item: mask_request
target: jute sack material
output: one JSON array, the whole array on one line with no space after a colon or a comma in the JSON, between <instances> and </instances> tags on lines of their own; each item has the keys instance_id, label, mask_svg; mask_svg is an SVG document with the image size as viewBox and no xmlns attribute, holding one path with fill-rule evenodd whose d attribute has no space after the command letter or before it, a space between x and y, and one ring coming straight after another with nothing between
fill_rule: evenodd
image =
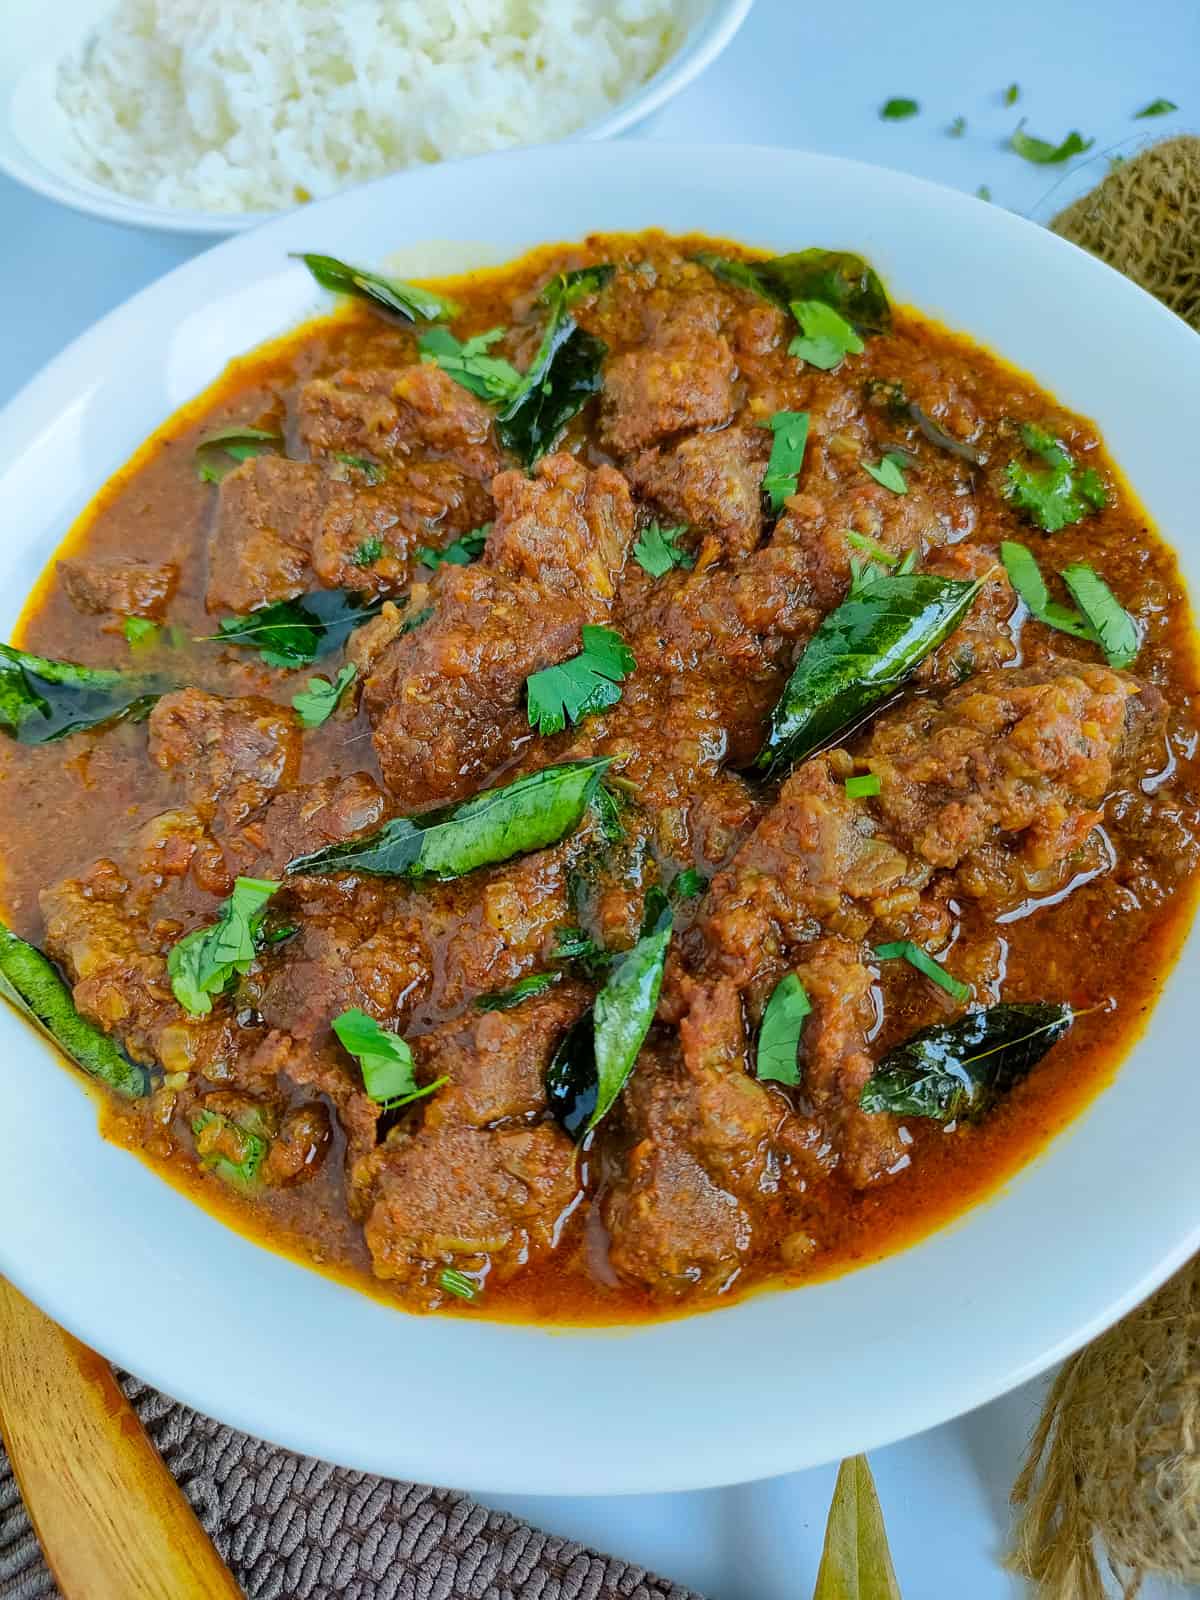
<instances>
[{"instance_id":1,"label":"jute sack material","mask_svg":"<svg viewBox=\"0 0 1200 1600\"><path fill-rule=\"evenodd\" d=\"M369 1477L281 1451L213 1422L128 1378L125 1386L152 1437L250 1600L702 1600L690 1591L480 1506L453 1491ZM1102 1558L1110 1564L1129 1598L1146 1572L1200 1581L1200 1264L1194 1262L1156 1296L1067 1364L1054 1384L1014 1497L1025 1504L1013 1566L1033 1578L1042 1600L1102 1600ZM1169 140L1116 169L1099 189L1054 220L1054 229L1119 268L1200 329L1200 138ZM51 1600L57 1593L0 1450L0 1600Z\"/></svg>"}]
</instances>

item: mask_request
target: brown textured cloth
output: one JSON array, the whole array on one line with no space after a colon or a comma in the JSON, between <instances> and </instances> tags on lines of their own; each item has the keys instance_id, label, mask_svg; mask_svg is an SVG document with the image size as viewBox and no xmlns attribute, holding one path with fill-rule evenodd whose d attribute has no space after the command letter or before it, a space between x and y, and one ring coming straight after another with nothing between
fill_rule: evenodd
<instances>
[{"instance_id":1,"label":"brown textured cloth","mask_svg":"<svg viewBox=\"0 0 1200 1600\"><path fill-rule=\"evenodd\" d=\"M155 1443L250 1600L599 1600L702 1600L694 1593L485 1507L454 1491L372 1477L285 1452L201 1416L129 1377L123 1384ZM51 1600L59 1594L42 1558L7 1462L0 1449L0 1597L4 1600Z\"/></svg>"}]
</instances>

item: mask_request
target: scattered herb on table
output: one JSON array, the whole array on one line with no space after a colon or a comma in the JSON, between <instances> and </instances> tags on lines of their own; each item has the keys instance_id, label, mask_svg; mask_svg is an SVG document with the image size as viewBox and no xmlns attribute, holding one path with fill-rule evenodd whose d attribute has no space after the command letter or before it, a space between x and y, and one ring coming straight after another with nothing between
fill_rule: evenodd
<instances>
[{"instance_id":1,"label":"scattered herb on table","mask_svg":"<svg viewBox=\"0 0 1200 1600\"><path fill-rule=\"evenodd\" d=\"M1060 143L1056 145L1024 132L1023 120L1012 135L1009 142L1012 149L1026 160L1039 165L1061 163L1078 154L1082 154L1092 147L1095 139L1085 139L1076 129L1069 132Z\"/></svg>"},{"instance_id":2,"label":"scattered herb on table","mask_svg":"<svg viewBox=\"0 0 1200 1600\"><path fill-rule=\"evenodd\" d=\"M1135 114L1135 119L1141 119L1155 117L1178 111L1178 106L1168 99L1160 97L1150 102Z\"/></svg>"},{"instance_id":3,"label":"scattered herb on table","mask_svg":"<svg viewBox=\"0 0 1200 1600\"><path fill-rule=\"evenodd\" d=\"M905 120L918 115L920 108L919 104L915 99L904 97L893 97L884 102L880 108L879 115L882 120Z\"/></svg>"},{"instance_id":4,"label":"scattered herb on table","mask_svg":"<svg viewBox=\"0 0 1200 1600\"><path fill-rule=\"evenodd\" d=\"M302 668L343 645L352 631L382 610L383 598L365 600L359 593L345 589L319 589L290 600L275 602L247 614L223 619L215 635L204 636L199 642L218 642L257 650L265 665L281 668Z\"/></svg>"},{"instance_id":5,"label":"scattered herb on table","mask_svg":"<svg viewBox=\"0 0 1200 1600\"><path fill-rule=\"evenodd\" d=\"M812 1600L901 1600L881 1510L867 1457L860 1455L841 1461L828 1518L823 1550Z\"/></svg>"},{"instance_id":6,"label":"scattered herb on table","mask_svg":"<svg viewBox=\"0 0 1200 1600\"><path fill-rule=\"evenodd\" d=\"M78 1014L69 988L51 962L39 949L16 936L4 923L0 921L0 994L45 1033L72 1062L125 1098L137 1098L149 1093L149 1075L145 1067L128 1059L110 1036Z\"/></svg>"},{"instance_id":7,"label":"scattered herb on table","mask_svg":"<svg viewBox=\"0 0 1200 1600\"><path fill-rule=\"evenodd\" d=\"M0 644L0 728L24 744L42 744L119 719L141 720L168 686L147 676L109 668L94 668L39 656Z\"/></svg>"},{"instance_id":8,"label":"scattered herb on table","mask_svg":"<svg viewBox=\"0 0 1200 1600\"><path fill-rule=\"evenodd\" d=\"M445 1076L425 1086L417 1084L411 1048L404 1039L358 1008L350 1008L333 1019L331 1026L341 1045L359 1063L366 1095L384 1110L396 1110L432 1093L449 1081Z\"/></svg>"},{"instance_id":9,"label":"scattered herb on table","mask_svg":"<svg viewBox=\"0 0 1200 1600\"><path fill-rule=\"evenodd\" d=\"M435 363L476 396L494 404L508 404L517 393L523 382L522 376L506 359L488 354L490 347L504 337L505 329L497 327L461 342L444 326L431 326L418 339L418 349L424 359Z\"/></svg>"},{"instance_id":10,"label":"scattered herb on table","mask_svg":"<svg viewBox=\"0 0 1200 1600\"><path fill-rule=\"evenodd\" d=\"M506 1011L514 1008L530 998L544 993L559 982L562 976L561 970L531 974L519 980L507 989L483 994L475 999L476 1008L482 1011Z\"/></svg>"},{"instance_id":11,"label":"scattered herb on table","mask_svg":"<svg viewBox=\"0 0 1200 1600\"><path fill-rule=\"evenodd\" d=\"M343 695L353 682L357 674L357 666L353 663L345 663L332 682L323 676L310 677L307 689L300 691L292 697L292 705L302 726L309 729L318 727L325 723L336 709Z\"/></svg>"},{"instance_id":12,"label":"scattered herb on table","mask_svg":"<svg viewBox=\"0 0 1200 1600\"><path fill-rule=\"evenodd\" d=\"M883 487L898 495L907 494L908 486L902 470L903 460L896 452L888 452L875 464L859 462L864 471Z\"/></svg>"},{"instance_id":13,"label":"scattered herb on table","mask_svg":"<svg viewBox=\"0 0 1200 1600\"><path fill-rule=\"evenodd\" d=\"M621 697L620 683L636 668L636 660L619 633L607 627L586 625L582 629L582 649L576 656L530 675L526 681L528 720L543 736L562 732L568 723L577 724L586 716L617 703Z\"/></svg>"},{"instance_id":14,"label":"scattered herb on table","mask_svg":"<svg viewBox=\"0 0 1200 1600\"><path fill-rule=\"evenodd\" d=\"M239 974L244 974L257 957L267 904L281 886L278 881L237 877L232 894L223 903L213 924L195 929L176 942L167 957L167 970L176 1001L192 1016L208 1015L212 1008L212 996L224 992Z\"/></svg>"},{"instance_id":15,"label":"scattered herb on table","mask_svg":"<svg viewBox=\"0 0 1200 1600\"><path fill-rule=\"evenodd\" d=\"M1018 102L1020 95L1020 89L1018 83L1014 82L1008 86L1003 95L1003 102L1006 107L1010 107Z\"/></svg>"},{"instance_id":16,"label":"scattered herb on table","mask_svg":"<svg viewBox=\"0 0 1200 1600\"><path fill-rule=\"evenodd\" d=\"M835 309L819 300L792 301L789 309L801 330L788 344L788 353L823 371L833 370L848 355L864 353L865 345L852 325Z\"/></svg>"},{"instance_id":17,"label":"scattered herb on table","mask_svg":"<svg viewBox=\"0 0 1200 1600\"><path fill-rule=\"evenodd\" d=\"M411 818L396 818L369 835L291 860L284 870L290 874L345 873L420 879L450 880L484 866L553 844L578 825L590 804L610 763L609 758L593 758L547 767L508 784L483 791L465 801Z\"/></svg>"},{"instance_id":18,"label":"scattered herb on table","mask_svg":"<svg viewBox=\"0 0 1200 1600\"><path fill-rule=\"evenodd\" d=\"M695 556L678 545L677 540L690 531L687 524L679 524L665 528L655 519L642 531L633 547L634 558L647 574L654 578L660 577L673 568L692 568L695 563Z\"/></svg>"},{"instance_id":19,"label":"scattered herb on table","mask_svg":"<svg viewBox=\"0 0 1200 1600\"><path fill-rule=\"evenodd\" d=\"M422 564L433 570L444 564L466 566L481 557L492 527L490 522L466 534L462 535L440 550L424 545L419 547L417 553Z\"/></svg>"},{"instance_id":20,"label":"scattered herb on table","mask_svg":"<svg viewBox=\"0 0 1200 1600\"><path fill-rule=\"evenodd\" d=\"M195 449L196 472L201 482L217 484L244 461L263 454L274 453L282 448L283 440L279 433L243 425L235 425L211 432L199 440Z\"/></svg>"},{"instance_id":21,"label":"scattered herb on table","mask_svg":"<svg viewBox=\"0 0 1200 1600\"><path fill-rule=\"evenodd\" d=\"M445 297L404 280L384 275L320 254L292 252L293 259L302 260L318 284L329 291L360 298L401 316L409 321L442 321L456 314L458 307Z\"/></svg>"},{"instance_id":22,"label":"scattered herb on table","mask_svg":"<svg viewBox=\"0 0 1200 1600\"><path fill-rule=\"evenodd\" d=\"M950 137L961 138L965 133L967 129L967 119L962 115L957 115L948 126L947 132Z\"/></svg>"},{"instance_id":23,"label":"scattered herb on table","mask_svg":"<svg viewBox=\"0 0 1200 1600\"><path fill-rule=\"evenodd\" d=\"M781 511L787 498L797 492L798 478L803 464L809 428L809 414L805 412L779 411L771 416L768 425L774 435L768 466L761 485L774 513Z\"/></svg>"},{"instance_id":24,"label":"scattered herb on table","mask_svg":"<svg viewBox=\"0 0 1200 1600\"><path fill-rule=\"evenodd\" d=\"M911 940L902 940L883 944L875 949L874 954L878 961L902 959L960 1003L965 1003L970 999L972 992L971 986L953 977L939 962L920 946Z\"/></svg>"},{"instance_id":25,"label":"scattered herb on table","mask_svg":"<svg viewBox=\"0 0 1200 1600\"><path fill-rule=\"evenodd\" d=\"M1031 468L1015 459L1007 466L1003 487L1006 498L1046 532L1056 532L1079 521L1090 512L1104 509L1108 503L1107 490L1098 472L1093 467L1081 470L1066 446L1046 429L1026 422L1020 426L1020 436L1028 451L1046 464L1045 469Z\"/></svg>"},{"instance_id":26,"label":"scattered herb on table","mask_svg":"<svg viewBox=\"0 0 1200 1600\"><path fill-rule=\"evenodd\" d=\"M798 1055L799 1044L805 1021L813 1007L801 980L792 972L782 978L772 993L763 1014L756 1051L756 1075L761 1080L769 1080L792 1086L800 1083Z\"/></svg>"}]
</instances>

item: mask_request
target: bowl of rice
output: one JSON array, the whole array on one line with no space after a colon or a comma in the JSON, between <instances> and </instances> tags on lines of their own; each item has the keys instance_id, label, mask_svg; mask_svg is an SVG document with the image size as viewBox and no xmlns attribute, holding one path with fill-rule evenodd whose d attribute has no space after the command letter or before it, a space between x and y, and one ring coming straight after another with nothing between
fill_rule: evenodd
<instances>
[{"instance_id":1,"label":"bowl of rice","mask_svg":"<svg viewBox=\"0 0 1200 1600\"><path fill-rule=\"evenodd\" d=\"M267 217L393 171L514 146L612 137L642 121L702 72L734 36L753 0L276 0L260 6L239 0L60 0L48 30L44 0L7 0L0 77L0 168L25 185L76 209L115 221L179 233L225 234L248 228Z\"/></svg>"}]
</instances>

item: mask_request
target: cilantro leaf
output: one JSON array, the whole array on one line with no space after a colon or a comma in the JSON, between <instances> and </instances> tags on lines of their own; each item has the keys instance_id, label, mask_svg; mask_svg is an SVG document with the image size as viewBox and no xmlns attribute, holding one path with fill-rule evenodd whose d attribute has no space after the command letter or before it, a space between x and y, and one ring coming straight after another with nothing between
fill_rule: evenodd
<instances>
[{"instance_id":1,"label":"cilantro leaf","mask_svg":"<svg viewBox=\"0 0 1200 1600\"><path fill-rule=\"evenodd\" d=\"M1008 86L1003 95L1003 102L1005 106L1011 106L1018 102L1020 95L1020 87L1015 81Z\"/></svg>"},{"instance_id":2,"label":"cilantro leaf","mask_svg":"<svg viewBox=\"0 0 1200 1600\"><path fill-rule=\"evenodd\" d=\"M334 458L343 465L362 474L369 486L375 486L387 476L386 470L382 465L367 458L344 452L334 452Z\"/></svg>"},{"instance_id":3,"label":"cilantro leaf","mask_svg":"<svg viewBox=\"0 0 1200 1600\"><path fill-rule=\"evenodd\" d=\"M278 881L238 877L231 895L222 905L215 923L192 931L175 944L167 957L167 970L176 1001L191 1015L206 1015L212 1010L212 995L222 993L237 974L245 973L256 957L267 904L280 886Z\"/></svg>"},{"instance_id":4,"label":"cilantro leaf","mask_svg":"<svg viewBox=\"0 0 1200 1600\"><path fill-rule=\"evenodd\" d=\"M655 519L645 528L633 547L633 554L639 565L654 579L677 567L690 568L696 563L694 555L678 546L676 539L690 531L687 523L664 528Z\"/></svg>"},{"instance_id":5,"label":"cilantro leaf","mask_svg":"<svg viewBox=\"0 0 1200 1600\"><path fill-rule=\"evenodd\" d=\"M1137 656L1141 642L1138 628L1134 619L1120 604L1104 580L1089 565L1078 563L1069 565L1062 570L1061 576L1080 608L1109 665L1119 670L1128 667Z\"/></svg>"},{"instance_id":6,"label":"cilantro leaf","mask_svg":"<svg viewBox=\"0 0 1200 1600\"><path fill-rule=\"evenodd\" d=\"M797 492L798 479L803 463L809 428L809 414L805 412L780 411L773 414L767 425L774 435L768 466L762 484L763 492L767 495L772 511L779 513L786 499Z\"/></svg>"},{"instance_id":7,"label":"cilantro leaf","mask_svg":"<svg viewBox=\"0 0 1200 1600\"><path fill-rule=\"evenodd\" d=\"M617 631L604 627L585 625L582 630L583 648L579 654L563 662L530 675L526 682L529 724L545 735L562 732L568 722L577 723L585 716L614 704L621 698L620 682L636 667L636 660Z\"/></svg>"},{"instance_id":8,"label":"cilantro leaf","mask_svg":"<svg viewBox=\"0 0 1200 1600\"><path fill-rule=\"evenodd\" d=\"M393 1110L428 1095L448 1081L446 1077L424 1086L417 1085L412 1052L407 1042L397 1034L386 1029L359 1008L351 1008L332 1020L332 1028L340 1043L359 1062L366 1094L384 1110Z\"/></svg>"},{"instance_id":9,"label":"cilantro leaf","mask_svg":"<svg viewBox=\"0 0 1200 1600\"><path fill-rule=\"evenodd\" d=\"M487 354L491 346L503 337L505 330L499 326L461 342L445 327L433 326L420 336L418 347L423 359L433 362L476 396L495 404L506 403L514 397L523 382L522 376L507 360Z\"/></svg>"},{"instance_id":10,"label":"cilantro leaf","mask_svg":"<svg viewBox=\"0 0 1200 1600\"><path fill-rule=\"evenodd\" d=\"M677 874L670 884L668 892L673 899L690 899L698 897L706 891L709 880L695 868L688 868Z\"/></svg>"},{"instance_id":11,"label":"cilantro leaf","mask_svg":"<svg viewBox=\"0 0 1200 1600\"><path fill-rule=\"evenodd\" d=\"M321 254L291 252L292 258L302 260L318 284L329 291L361 298L410 320L436 321L455 315L458 308L452 301L410 282L376 273Z\"/></svg>"},{"instance_id":12,"label":"cilantro leaf","mask_svg":"<svg viewBox=\"0 0 1200 1600\"><path fill-rule=\"evenodd\" d=\"M277 433L245 425L235 425L208 433L197 442L194 455L197 473L201 482L217 484L240 463L258 455L275 451L282 447L284 439Z\"/></svg>"},{"instance_id":13,"label":"cilantro leaf","mask_svg":"<svg viewBox=\"0 0 1200 1600\"><path fill-rule=\"evenodd\" d=\"M599 292L610 281L616 270L612 263L603 263L581 268L560 272L550 279L539 294L537 303L553 310L559 307L569 309L585 296Z\"/></svg>"},{"instance_id":14,"label":"cilantro leaf","mask_svg":"<svg viewBox=\"0 0 1200 1600\"><path fill-rule=\"evenodd\" d=\"M441 550L425 545L418 547L417 555L422 563L433 571L442 564L468 565L482 554L493 525L489 521L477 529L463 535Z\"/></svg>"},{"instance_id":15,"label":"cilantro leaf","mask_svg":"<svg viewBox=\"0 0 1200 1600\"><path fill-rule=\"evenodd\" d=\"M159 624L148 618L130 615L124 618L122 629L123 635L132 648L141 648L154 643L161 630Z\"/></svg>"},{"instance_id":16,"label":"cilantro leaf","mask_svg":"<svg viewBox=\"0 0 1200 1600\"><path fill-rule=\"evenodd\" d=\"M922 948L911 940L902 940L879 946L874 952L876 959L881 961L903 959L959 1002L964 1003L970 999L972 991L970 986L953 977L945 968Z\"/></svg>"},{"instance_id":17,"label":"cilantro leaf","mask_svg":"<svg viewBox=\"0 0 1200 1600\"><path fill-rule=\"evenodd\" d=\"M947 127L947 132L950 137L959 138L965 134L967 127L967 119L962 115L957 115Z\"/></svg>"},{"instance_id":18,"label":"cilantro leaf","mask_svg":"<svg viewBox=\"0 0 1200 1600\"><path fill-rule=\"evenodd\" d=\"M875 465L864 462L859 462L864 471L883 487L898 495L907 494L907 484L901 469L903 458L893 452L889 452L884 455L879 463Z\"/></svg>"},{"instance_id":19,"label":"cilantro leaf","mask_svg":"<svg viewBox=\"0 0 1200 1600\"><path fill-rule=\"evenodd\" d=\"M292 697L292 705L302 726L306 728L314 728L322 725L333 713L346 690L356 677L358 667L353 663L345 663L333 682L323 676L317 676L309 679L308 688L299 692Z\"/></svg>"},{"instance_id":20,"label":"cilantro leaf","mask_svg":"<svg viewBox=\"0 0 1200 1600\"><path fill-rule=\"evenodd\" d=\"M262 1132L215 1111L201 1108L194 1116L191 1123L197 1158L201 1166L236 1188L247 1189L254 1186L269 1148L269 1142Z\"/></svg>"},{"instance_id":21,"label":"cilantro leaf","mask_svg":"<svg viewBox=\"0 0 1200 1600\"><path fill-rule=\"evenodd\" d=\"M1160 97L1150 102L1134 115L1136 120L1168 114L1178 110L1176 103L1164 98Z\"/></svg>"},{"instance_id":22,"label":"cilantro leaf","mask_svg":"<svg viewBox=\"0 0 1200 1600\"><path fill-rule=\"evenodd\" d=\"M384 551L384 542L379 536L372 536L362 542L353 553L351 560L354 565L360 567L370 566L380 559Z\"/></svg>"},{"instance_id":23,"label":"cilantro leaf","mask_svg":"<svg viewBox=\"0 0 1200 1600\"><path fill-rule=\"evenodd\" d=\"M977 198L982 201L990 203L992 200L992 193L988 185L982 184L977 189L975 193Z\"/></svg>"},{"instance_id":24,"label":"cilantro leaf","mask_svg":"<svg viewBox=\"0 0 1200 1600\"><path fill-rule=\"evenodd\" d=\"M1045 429L1032 424L1021 424L1021 437L1028 450L1046 463L1049 470L1033 470L1016 460L1009 462L1002 491L1014 505L1046 532L1056 532L1081 520L1091 510L1103 510L1108 502L1106 489L1098 473L1092 468L1081 471L1065 446Z\"/></svg>"},{"instance_id":25,"label":"cilantro leaf","mask_svg":"<svg viewBox=\"0 0 1200 1600\"><path fill-rule=\"evenodd\" d=\"M863 353L865 346L855 330L835 309L820 301L798 300L790 303L791 311L802 332L789 342L788 353L825 372L834 368L848 355Z\"/></svg>"},{"instance_id":26,"label":"cilantro leaf","mask_svg":"<svg viewBox=\"0 0 1200 1600\"><path fill-rule=\"evenodd\" d=\"M794 1086L800 1083L798 1047L805 1020L812 1010L811 1002L799 978L790 972L778 984L772 994L763 1015L757 1047L755 1071L758 1078Z\"/></svg>"},{"instance_id":27,"label":"cilantro leaf","mask_svg":"<svg viewBox=\"0 0 1200 1600\"><path fill-rule=\"evenodd\" d=\"M902 120L910 118L918 114L920 108L918 102L914 99L903 97L893 97L884 102L879 111L879 115L882 120Z\"/></svg>"},{"instance_id":28,"label":"cilantro leaf","mask_svg":"<svg viewBox=\"0 0 1200 1600\"><path fill-rule=\"evenodd\" d=\"M1023 120L1010 138L1010 147L1023 158L1035 164L1054 164L1062 162L1075 155L1086 152L1095 143L1094 139L1085 140L1078 131L1073 130L1057 145L1025 133Z\"/></svg>"}]
</instances>

